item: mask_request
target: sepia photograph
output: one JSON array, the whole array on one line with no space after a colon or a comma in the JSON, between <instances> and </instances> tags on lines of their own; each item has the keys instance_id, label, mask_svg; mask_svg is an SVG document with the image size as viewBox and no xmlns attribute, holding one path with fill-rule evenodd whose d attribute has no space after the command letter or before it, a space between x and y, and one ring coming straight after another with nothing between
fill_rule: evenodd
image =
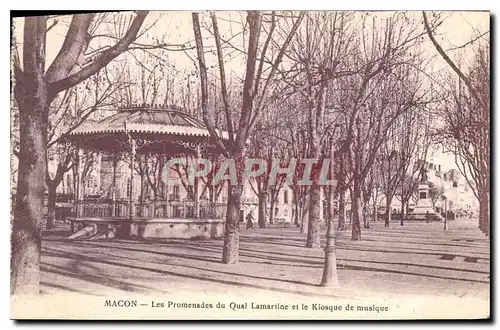
<instances>
[{"instance_id":1,"label":"sepia photograph","mask_svg":"<svg viewBox=\"0 0 500 330\"><path fill-rule=\"evenodd\" d=\"M491 319L490 128L490 11L341 11L337 10L161 11L134 11L40 12L11 12L10 81L10 318L14 320L39 319L66 320L443 320L486 320Z\"/></svg>"}]
</instances>

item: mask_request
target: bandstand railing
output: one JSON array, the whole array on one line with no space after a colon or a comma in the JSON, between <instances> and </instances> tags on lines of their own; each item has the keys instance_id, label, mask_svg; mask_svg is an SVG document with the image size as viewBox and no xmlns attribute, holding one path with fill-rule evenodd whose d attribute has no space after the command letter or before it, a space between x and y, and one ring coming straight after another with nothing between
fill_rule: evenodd
<instances>
[{"instance_id":1,"label":"bandstand railing","mask_svg":"<svg viewBox=\"0 0 500 330\"><path fill-rule=\"evenodd\" d=\"M196 202L190 201L162 201L152 201L134 202L132 213L134 218L154 218L177 219L225 219L227 203L203 201ZM106 200L83 201L76 202L75 214L79 217L119 218L130 218L130 205L128 200L121 200L113 202Z\"/></svg>"}]
</instances>

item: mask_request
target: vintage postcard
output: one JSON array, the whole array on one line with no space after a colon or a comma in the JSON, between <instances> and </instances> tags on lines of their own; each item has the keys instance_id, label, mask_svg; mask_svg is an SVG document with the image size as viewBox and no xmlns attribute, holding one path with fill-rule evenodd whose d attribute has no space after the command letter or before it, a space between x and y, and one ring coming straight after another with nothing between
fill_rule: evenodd
<instances>
[{"instance_id":1,"label":"vintage postcard","mask_svg":"<svg viewBox=\"0 0 500 330\"><path fill-rule=\"evenodd\" d=\"M484 11L137 11L39 15L14 13L11 24L11 319L66 319L217 320L239 319L320 320L490 319L490 12Z\"/></svg>"}]
</instances>

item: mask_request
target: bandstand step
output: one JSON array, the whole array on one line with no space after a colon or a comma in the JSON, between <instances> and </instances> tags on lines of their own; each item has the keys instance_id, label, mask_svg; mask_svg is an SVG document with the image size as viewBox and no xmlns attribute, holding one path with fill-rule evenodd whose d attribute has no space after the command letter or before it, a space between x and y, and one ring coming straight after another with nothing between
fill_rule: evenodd
<instances>
[{"instance_id":1,"label":"bandstand step","mask_svg":"<svg viewBox=\"0 0 500 330\"><path fill-rule=\"evenodd\" d=\"M108 229L102 230L97 232L97 233L87 239L91 240L94 240L111 238L115 238L116 234L116 229L114 228L110 228Z\"/></svg>"},{"instance_id":2,"label":"bandstand step","mask_svg":"<svg viewBox=\"0 0 500 330\"><path fill-rule=\"evenodd\" d=\"M95 235L96 231L94 226L87 226L69 236L68 239L77 239L88 238L94 235Z\"/></svg>"}]
</instances>

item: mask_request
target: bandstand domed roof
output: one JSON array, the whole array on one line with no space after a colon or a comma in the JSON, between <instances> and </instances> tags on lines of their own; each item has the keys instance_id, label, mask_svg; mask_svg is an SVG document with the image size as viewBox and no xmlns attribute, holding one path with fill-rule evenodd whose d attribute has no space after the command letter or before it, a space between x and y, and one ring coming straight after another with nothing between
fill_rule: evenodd
<instances>
[{"instance_id":1,"label":"bandstand domed roof","mask_svg":"<svg viewBox=\"0 0 500 330\"><path fill-rule=\"evenodd\" d=\"M142 105L119 109L117 113L98 122L85 124L73 130L67 137L68 141L82 148L90 149L98 151L107 151L116 152L128 149L127 144L130 138L137 140L139 149L143 151L156 151L165 150L166 144L171 143L176 143L173 149L179 149L179 145L185 147L189 144L192 148L196 144L206 144L212 139L204 123L185 112L173 107ZM228 135L226 131L216 130L220 137L226 140ZM172 150L172 145L167 148Z\"/></svg>"},{"instance_id":2,"label":"bandstand domed roof","mask_svg":"<svg viewBox=\"0 0 500 330\"><path fill-rule=\"evenodd\" d=\"M114 115L108 117L96 123L83 125L72 131L70 135L86 135L100 133L117 133L121 132L126 133L147 133L147 132L163 134L202 136L209 136L209 132L203 122L194 118L188 113L172 108L142 107L122 108Z\"/></svg>"}]
</instances>

